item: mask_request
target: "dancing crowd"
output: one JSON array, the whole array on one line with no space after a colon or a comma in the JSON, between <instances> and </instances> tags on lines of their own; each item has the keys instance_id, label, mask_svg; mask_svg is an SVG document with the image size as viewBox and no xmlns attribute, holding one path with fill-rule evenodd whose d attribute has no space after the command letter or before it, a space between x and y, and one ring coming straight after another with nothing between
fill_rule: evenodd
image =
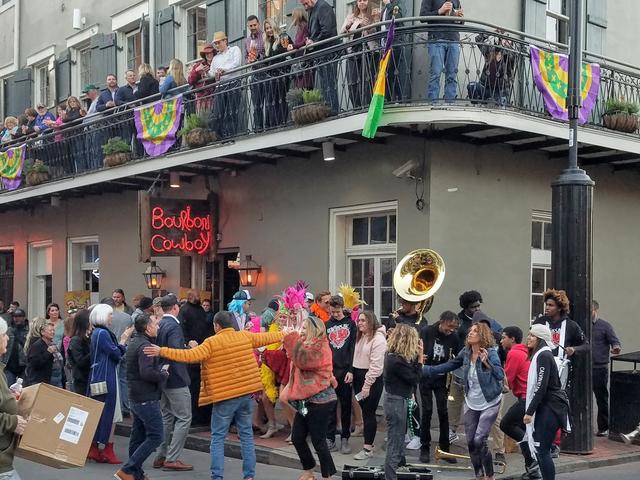
<instances>
[{"instance_id":1,"label":"dancing crowd","mask_svg":"<svg viewBox=\"0 0 640 480\"><path fill-rule=\"evenodd\" d=\"M300 480L315 479L316 460L307 441L309 436L318 459L322 479L336 474L332 453L351 454L350 436L363 436L363 446L352 458L363 461L372 457L379 437L377 412L381 397L386 425L385 479L396 479L396 472L406 465L405 449L420 449L420 462L431 462L431 421L434 397L439 419L438 452L446 462L457 462L449 453L461 416L469 454L476 478L494 479L494 463L505 463L503 431L519 444L525 463L524 479L554 479L555 473L553 458L562 432L570 432L568 390L571 386L571 375L562 374L571 358L590 348L579 326L569 318L569 302L564 290L544 291L545 314L533 319L526 340L519 326L504 327L481 311L482 297L476 290L460 295L461 312L445 311L429 326L421 304L399 298L400 308L382 321L366 307L355 289L342 284L339 292L320 291L314 296L301 281L271 300L259 316L251 311L253 300L248 290L237 291L225 311L211 312L211 302L192 289L183 300L171 294L153 299L138 295L130 307L122 289L88 309L69 310L65 319L58 304L49 304L45 317L29 320L17 301L0 315L0 352L5 375L0 376L0 408L6 420L0 426L0 441L7 441L23 431L27 420L17 415L13 394L16 384L48 383L104 402L104 409L87 458L94 461L122 465L114 475L121 480L144 480L143 462L155 452L153 467L176 472L194 469L180 459L191 424L209 425L211 432L211 474L214 479L224 478L224 440L231 428L240 438L244 479L254 479L256 461L254 431L263 438L284 435L287 427L277 423L276 411L282 412L291 433L284 441L294 445L304 471ZM594 301L594 364L622 348L610 324L598 317L598 304ZM115 423L132 416L128 459L122 463L112 446ZM598 400L598 435L607 435L607 386L593 381ZM10 447L0 459L0 468L19 479L12 465L13 451ZM508 391L516 401L502 414Z\"/></svg>"}]
</instances>

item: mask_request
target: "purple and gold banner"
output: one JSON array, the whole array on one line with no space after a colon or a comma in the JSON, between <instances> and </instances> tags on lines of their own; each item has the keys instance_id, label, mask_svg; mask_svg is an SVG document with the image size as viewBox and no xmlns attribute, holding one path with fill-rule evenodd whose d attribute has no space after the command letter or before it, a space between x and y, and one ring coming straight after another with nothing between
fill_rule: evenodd
<instances>
[{"instance_id":1,"label":"purple and gold banner","mask_svg":"<svg viewBox=\"0 0 640 480\"><path fill-rule=\"evenodd\" d=\"M141 142L147 154L151 156L158 156L167 152L176 143L176 134L180 125L182 109L182 94L169 99L158 101L150 105L134 109L134 115L137 133L137 137Z\"/></svg>"},{"instance_id":2,"label":"purple and gold banner","mask_svg":"<svg viewBox=\"0 0 640 480\"><path fill-rule=\"evenodd\" d=\"M530 45L530 54L534 80L538 90L542 93L545 105L547 109L553 118L568 121L568 112L566 104L568 85L568 56L561 54L545 51ZM579 124L587 123L586 122L597 100L600 82L600 65L593 63L583 63L581 73L581 107L579 115Z\"/></svg>"},{"instance_id":3,"label":"purple and gold banner","mask_svg":"<svg viewBox=\"0 0 640 480\"><path fill-rule=\"evenodd\" d=\"M22 181L22 172L26 155L26 145L17 146L0 153L0 176L4 188L8 190L13 190L19 187Z\"/></svg>"}]
</instances>

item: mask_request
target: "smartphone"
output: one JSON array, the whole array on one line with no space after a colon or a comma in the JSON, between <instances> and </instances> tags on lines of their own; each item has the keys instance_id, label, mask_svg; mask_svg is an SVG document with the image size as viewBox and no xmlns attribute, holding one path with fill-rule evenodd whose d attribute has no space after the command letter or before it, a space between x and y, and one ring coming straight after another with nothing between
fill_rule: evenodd
<instances>
[{"instance_id":1,"label":"smartphone","mask_svg":"<svg viewBox=\"0 0 640 480\"><path fill-rule=\"evenodd\" d=\"M356 394L355 393L355 398L357 401L361 401L362 399L362 393L360 392Z\"/></svg>"},{"instance_id":2,"label":"smartphone","mask_svg":"<svg viewBox=\"0 0 640 480\"><path fill-rule=\"evenodd\" d=\"M161 371L168 372L170 365L168 364L166 364L161 367Z\"/></svg>"}]
</instances>

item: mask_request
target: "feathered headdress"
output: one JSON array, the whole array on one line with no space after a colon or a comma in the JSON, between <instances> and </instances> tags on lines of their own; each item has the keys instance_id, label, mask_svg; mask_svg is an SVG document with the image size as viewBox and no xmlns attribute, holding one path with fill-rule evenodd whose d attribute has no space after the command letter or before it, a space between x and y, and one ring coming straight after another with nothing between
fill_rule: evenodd
<instances>
[{"instance_id":1,"label":"feathered headdress","mask_svg":"<svg viewBox=\"0 0 640 480\"><path fill-rule=\"evenodd\" d=\"M341 284L339 288L340 293L343 298L344 304L347 309L351 310L351 316L352 320L357 321L358 316L360 310L362 306L366 305L366 302L360 298L360 293L351 286L346 284Z\"/></svg>"},{"instance_id":2,"label":"feathered headdress","mask_svg":"<svg viewBox=\"0 0 640 480\"><path fill-rule=\"evenodd\" d=\"M305 307L306 295L306 284L299 280L295 285L287 287L279 298L280 309L278 310L283 314L289 316L294 315L296 318L296 328L300 327L302 319L302 313Z\"/></svg>"}]
</instances>

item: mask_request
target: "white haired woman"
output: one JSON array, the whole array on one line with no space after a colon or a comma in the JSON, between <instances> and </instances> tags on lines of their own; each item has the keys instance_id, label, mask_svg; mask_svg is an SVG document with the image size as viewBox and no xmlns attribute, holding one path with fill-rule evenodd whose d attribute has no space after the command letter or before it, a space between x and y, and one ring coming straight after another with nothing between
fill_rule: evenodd
<instances>
[{"instance_id":1,"label":"white haired woman","mask_svg":"<svg viewBox=\"0 0 640 480\"><path fill-rule=\"evenodd\" d=\"M17 443L15 439L16 435L22 435L26 426L27 422L24 418L17 414L17 402L12 392L9 390L4 373L5 364L0 362L0 453L0 480L21 480L18 474L14 469L13 465L14 451ZM4 355L7 349L8 339L7 331L8 327L6 321L0 317L0 356Z\"/></svg>"},{"instance_id":2,"label":"white haired woman","mask_svg":"<svg viewBox=\"0 0 640 480\"><path fill-rule=\"evenodd\" d=\"M111 306L104 304L97 304L90 312L90 322L94 329L91 335L90 356L91 368L89 378L89 388L87 394L96 400L104 402L104 408L87 458L100 463L118 464L123 463L116 457L113 447L113 435L115 422L122 421L118 388L117 367L126 349L126 344L134 328L130 327L124 331L118 341L113 333L108 328L112 323L113 310ZM99 444L104 444L104 450L99 449Z\"/></svg>"}]
</instances>

